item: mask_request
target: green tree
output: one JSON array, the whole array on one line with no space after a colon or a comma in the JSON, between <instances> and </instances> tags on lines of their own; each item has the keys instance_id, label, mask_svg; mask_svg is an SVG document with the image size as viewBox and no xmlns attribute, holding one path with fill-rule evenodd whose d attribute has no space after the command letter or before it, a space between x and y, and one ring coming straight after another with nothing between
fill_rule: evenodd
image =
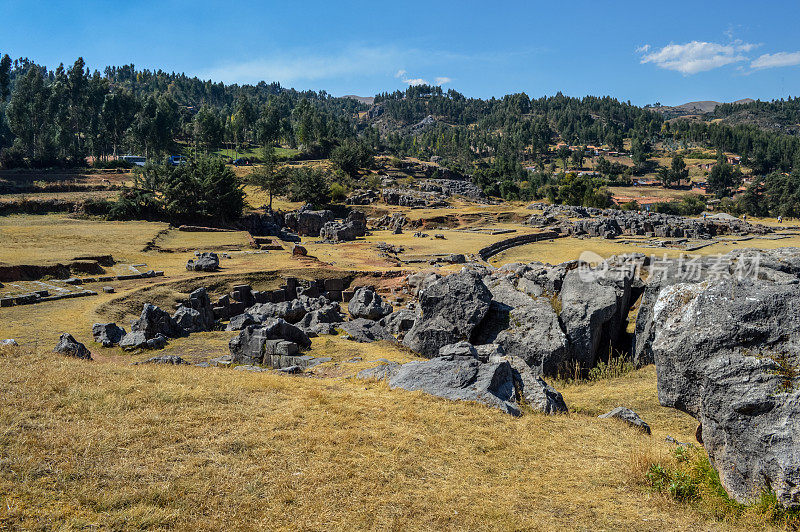
<instances>
[{"instance_id":1,"label":"green tree","mask_svg":"<svg viewBox=\"0 0 800 532\"><path fill-rule=\"evenodd\" d=\"M310 203L315 206L321 206L325 204L329 201L329 185L324 175L320 170L307 167L301 167L290 171L288 176L290 197L293 201L299 201Z\"/></svg>"},{"instance_id":2,"label":"green tree","mask_svg":"<svg viewBox=\"0 0 800 532\"><path fill-rule=\"evenodd\" d=\"M582 169L585 157L585 147L580 147L572 152L571 159L574 168L578 169Z\"/></svg>"},{"instance_id":3,"label":"green tree","mask_svg":"<svg viewBox=\"0 0 800 532\"><path fill-rule=\"evenodd\" d=\"M682 157L676 154L672 158L670 171L672 177L672 181L679 184L680 182L688 179L689 175L689 171Z\"/></svg>"},{"instance_id":4,"label":"green tree","mask_svg":"<svg viewBox=\"0 0 800 532\"><path fill-rule=\"evenodd\" d=\"M725 155L719 152L717 162L711 170L708 177L707 184L708 192L713 193L719 198L730 196L736 188L740 186L742 179L741 171L737 166L735 169L732 165L728 164Z\"/></svg>"},{"instance_id":5,"label":"green tree","mask_svg":"<svg viewBox=\"0 0 800 532\"><path fill-rule=\"evenodd\" d=\"M333 164L351 177L355 177L360 169L373 166L374 162L374 155L371 149L361 142L351 140L347 140L331 152L330 159Z\"/></svg>"},{"instance_id":6,"label":"green tree","mask_svg":"<svg viewBox=\"0 0 800 532\"><path fill-rule=\"evenodd\" d=\"M10 78L12 61L8 54L5 54L0 61L0 102L3 102L7 100L10 94Z\"/></svg>"},{"instance_id":7,"label":"green tree","mask_svg":"<svg viewBox=\"0 0 800 532\"><path fill-rule=\"evenodd\" d=\"M222 143L224 136L224 124L221 118L208 106L203 106L198 112L193 121L193 130L195 141L203 146L206 153L215 150Z\"/></svg>"},{"instance_id":8,"label":"green tree","mask_svg":"<svg viewBox=\"0 0 800 532\"><path fill-rule=\"evenodd\" d=\"M288 171L277 167L277 160L273 147L264 148L264 165L257 168L250 174L250 182L268 193L269 198L268 211L272 211L273 196L284 194L287 190L290 176Z\"/></svg>"},{"instance_id":9,"label":"green tree","mask_svg":"<svg viewBox=\"0 0 800 532\"><path fill-rule=\"evenodd\" d=\"M123 141L126 132L131 125L136 112L137 104L137 100L130 91L123 90L114 92L105 95L102 106L101 112L101 116L105 131L109 135L112 147L112 153L116 156L118 152L118 148Z\"/></svg>"},{"instance_id":10,"label":"green tree","mask_svg":"<svg viewBox=\"0 0 800 532\"><path fill-rule=\"evenodd\" d=\"M44 82L44 71L36 65L30 67L28 71L16 81L16 86L6 110L9 128L16 137L16 144L24 155L34 160L45 157L48 148L52 146L50 113L48 106L50 91Z\"/></svg>"},{"instance_id":11,"label":"green tree","mask_svg":"<svg viewBox=\"0 0 800 532\"><path fill-rule=\"evenodd\" d=\"M565 172L567 168L567 159L571 156L571 151L568 146L562 144L556 151L556 156L562 163L562 168Z\"/></svg>"}]
</instances>

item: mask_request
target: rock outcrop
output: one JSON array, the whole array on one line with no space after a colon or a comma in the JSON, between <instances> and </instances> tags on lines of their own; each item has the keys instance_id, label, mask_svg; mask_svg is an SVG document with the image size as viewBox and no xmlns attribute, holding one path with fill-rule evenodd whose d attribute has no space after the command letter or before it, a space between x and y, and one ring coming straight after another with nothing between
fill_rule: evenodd
<instances>
[{"instance_id":1,"label":"rock outcrop","mask_svg":"<svg viewBox=\"0 0 800 532\"><path fill-rule=\"evenodd\" d=\"M348 305L348 311L353 318L364 318L370 320L378 320L392 313L394 308L388 303L383 301L382 297L371 287L361 287L355 291Z\"/></svg>"},{"instance_id":2,"label":"rock outcrop","mask_svg":"<svg viewBox=\"0 0 800 532\"><path fill-rule=\"evenodd\" d=\"M363 212L353 210L344 222L329 221L320 230L319 235L323 240L331 242L341 242L354 240L366 234L366 218Z\"/></svg>"},{"instance_id":3,"label":"rock outcrop","mask_svg":"<svg viewBox=\"0 0 800 532\"><path fill-rule=\"evenodd\" d=\"M213 272L219 270L219 258L217 254L212 252L205 252L197 255L197 258L187 261L187 270L194 271Z\"/></svg>"},{"instance_id":4,"label":"rock outcrop","mask_svg":"<svg viewBox=\"0 0 800 532\"><path fill-rule=\"evenodd\" d=\"M112 347L120 342L127 332L124 329L116 325L116 323L95 323L92 328L92 333L94 341L102 344L103 347Z\"/></svg>"},{"instance_id":5,"label":"rock outcrop","mask_svg":"<svg viewBox=\"0 0 800 532\"><path fill-rule=\"evenodd\" d=\"M474 330L487 314L491 303L492 295L477 273L467 270L449 275L433 283L420 292L419 301L421 315L405 336L403 343L408 347L424 356L431 357L436 356L442 346L465 340L469 341Z\"/></svg>"},{"instance_id":6,"label":"rock outcrop","mask_svg":"<svg viewBox=\"0 0 800 532\"><path fill-rule=\"evenodd\" d=\"M348 336L352 340L359 342L366 343L383 340L390 341L396 341L394 337L382 326L378 322L363 318L358 318L351 321L344 322L339 326Z\"/></svg>"},{"instance_id":7,"label":"rock outcrop","mask_svg":"<svg viewBox=\"0 0 800 532\"><path fill-rule=\"evenodd\" d=\"M658 376L658 394L661 404L689 413L701 423L703 444L725 488L732 497L743 503L755 500L762 490L773 490L780 504L791 507L800 507L800 407L800 325L798 280L784 277L780 282L749 278L710 279L697 283L677 283L661 290L653 309L654 330L652 348ZM770 273L761 271L756 277L770 277Z\"/></svg>"},{"instance_id":8,"label":"rock outcrop","mask_svg":"<svg viewBox=\"0 0 800 532\"><path fill-rule=\"evenodd\" d=\"M131 327L131 332L142 332L147 340L154 338L158 335L162 335L168 338L175 338L183 336L185 332L167 312L149 303L144 305L139 319L132 322Z\"/></svg>"},{"instance_id":9,"label":"rock outcrop","mask_svg":"<svg viewBox=\"0 0 800 532\"><path fill-rule=\"evenodd\" d=\"M307 205L295 212L285 213L284 220L285 224L294 232L301 236L310 236L315 237L319 236L322 228L325 224L334 220L334 213L329 210L322 210L318 211L312 210L311 206Z\"/></svg>"},{"instance_id":10,"label":"rock outcrop","mask_svg":"<svg viewBox=\"0 0 800 532\"><path fill-rule=\"evenodd\" d=\"M388 381L390 387L413 391L420 390L426 393L452 400L475 401L496 408L513 415L521 415L517 404L512 369L508 362L482 363L473 357L447 356L424 361L410 362L399 367L397 371Z\"/></svg>"}]
</instances>

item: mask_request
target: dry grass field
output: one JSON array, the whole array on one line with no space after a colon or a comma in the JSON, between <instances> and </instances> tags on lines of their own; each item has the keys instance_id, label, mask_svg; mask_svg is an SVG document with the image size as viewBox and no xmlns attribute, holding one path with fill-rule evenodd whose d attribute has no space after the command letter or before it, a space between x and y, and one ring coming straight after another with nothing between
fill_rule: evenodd
<instances>
[{"instance_id":1,"label":"dry grass field","mask_svg":"<svg viewBox=\"0 0 800 532\"><path fill-rule=\"evenodd\" d=\"M0 348L0 529L355 530L653 530L746 530L770 528L759 513L732 516L706 511L650 491L644 475L652 464L673 465L673 445L664 438L693 441L695 420L658 404L654 367L591 383L556 382L572 413L553 417L529 413L518 419L477 404L452 402L352 378L358 370L376 365L378 359L407 362L416 356L391 343L358 344L337 336L314 338L309 354L333 359L300 376L211 368L131 365L156 354L177 354L194 364L227 353L231 332L207 332L173 340L161 351L129 354L117 348L102 349L91 340L91 323L111 320L127 327L146 301L168 309L200 285L219 296L241 282L259 289L274 289L288 276L315 278L361 270L369 283L380 273L430 268L426 261L398 266L375 249L379 241L402 247L401 259L425 258L448 253L471 253L498 240L536 230L518 223L533 213L521 204L483 206L459 204L453 209L397 209L423 224L426 238L380 230L360 240L334 246L303 237L311 258L293 258L289 249L253 254L245 233L185 233L160 223L103 221L59 215L0 217L0 263L13 264L65 261L86 254L111 254L119 261L165 271L165 277L109 282L117 291L94 296L0 309L0 338L17 338L22 348ZM586 248L605 256L630 251L661 254L666 251L607 240L562 238L511 249L493 258L491 264L536 260L554 263L575 258ZM633 408L653 427L648 437L616 422L597 419L597 415L621 405ZM186 272L184 265L195 249L230 251L217 273ZM66 359L51 352L61 332L70 332L93 351L94 362ZM717 243L697 253L725 252L734 247L800 246L800 238ZM515 229L499 235L454 230L464 228ZM297 207L280 199L279 208Z\"/></svg>"},{"instance_id":2,"label":"dry grass field","mask_svg":"<svg viewBox=\"0 0 800 532\"><path fill-rule=\"evenodd\" d=\"M646 247L647 238L622 237L618 240L611 240L600 238L574 238L570 237L532 243L516 247L500 253L489 259L490 263L497 267L510 263L538 261L553 264L578 259L585 250L607 258L615 254L632 253L643 253L648 256L675 258L683 255L690 257L698 255L703 256L729 253L731 250L744 248L773 249L784 247L800 247L800 236L790 236L781 239L761 238L721 241L694 251L689 252L673 247ZM642 242L639 245L620 242Z\"/></svg>"},{"instance_id":3,"label":"dry grass field","mask_svg":"<svg viewBox=\"0 0 800 532\"><path fill-rule=\"evenodd\" d=\"M366 529L415 530L471 529L478 530L649 530L656 529L707 530L752 529L756 522L738 524L707 520L692 509L648 492L641 480L649 463L670 461L667 434L687 442L695 425L687 416L657 406L654 372L650 367L620 379L562 389L574 413L553 417L531 414L516 419L480 405L451 402L340 376L308 378L204 368L131 366L116 357L88 362L66 359L43 350L5 349L0 356L0 417L4 428L0 440L0 524L7 528L230 529L343 530ZM596 414L619 402L637 409L654 427L650 438L618 423L596 419ZM408 355L390 346L374 345L360 352L364 357L406 360Z\"/></svg>"}]
</instances>

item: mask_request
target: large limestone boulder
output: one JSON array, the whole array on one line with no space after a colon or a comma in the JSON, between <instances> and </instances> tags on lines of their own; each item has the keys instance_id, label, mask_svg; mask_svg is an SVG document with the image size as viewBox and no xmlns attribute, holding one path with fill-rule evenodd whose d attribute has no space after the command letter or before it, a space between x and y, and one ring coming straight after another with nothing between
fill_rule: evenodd
<instances>
[{"instance_id":1,"label":"large limestone boulder","mask_svg":"<svg viewBox=\"0 0 800 532\"><path fill-rule=\"evenodd\" d=\"M469 341L476 326L484 319L491 303L492 295L481 279L479 274L466 270L449 275L435 282L420 292L419 303L422 313L408 332L403 341L405 345L425 356L432 357L436 356L442 346L455 343L464 340Z\"/></svg>"},{"instance_id":2,"label":"large limestone boulder","mask_svg":"<svg viewBox=\"0 0 800 532\"><path fill-rule=\"evenodd\" d=\"M388 381L390 387L413 391L420 390L426 393L452 400L475 401L496 408L513 415L521 415L517 404L512 370L508 362L482 363L474 357L447 356L434 358L430 360L412 362L402 365Z\"/></svg>"},{"instance_id":3,"label":"large limestone boulder","mask_svg":"<svg viewBox=\"0 0 800 532\"><path fill-rule=\"evenodd\" d=\"M348 311L353 318L364 318L370 320L378 320L392 313L393 308L389 303L385 302L379 294L371 287L361 287L355 291L352 298L348 304Z\"/></svg>"},{"instance_id":4,"label":"large limestone boulder","mask_svg":"<svg viewBox=\"0 0 800 532\"><path fill-rule=\"evenodd\" d=\"M362 343L366 343L383 340L395 342L396 340L385 328L375 321L363 318L359 318L354 320L345 322L340 325L340 328L348 335L350 339Z\"/></svg>"},{"instance_id":5,"label":"large limestone boulder","mask_svg":"<svg viewBox=\"0 0 800 532\"><path fill-rule=\"evenodd\" d=\"M332 242L341 242L354 240L366 234L366 218L363 212L357 211L352 211L344 222L339 222L331 221L324 224L320 231L319 236L324 240Z\"/></svg>"},{"instance_id":6,"label":"large limestone boulder","mask_svg":"<svg viewBox=\"0 0 800 532\"><path fill-rule=\"evenodd\" d=\"M393 312L379 320L379 324L383 326L393 335L402 340L407 331L412 328L417 318L417 313L413 310L409 308L404 308Z\"/></svg>"},{"instance_id":7,"label":"large limestone boulder","mask_svg":"<svg viewBox=\"0 0 800 532\"><path fill-rule=\"evenodd\" d=\"M187 270L209 272L213 272L219 270L219 258L217 254L212 252L202 252L195 259L191 260L187 263Z\"/></svg>"},{"instance_id":8,"label":"large limestone boulder","mask_svg":"<svg viewBox=\"0 0 800 532\"><path fill-rule=\"evenodd\" d=\"M546 383L539 374L532 370L526 361L516 356L504 356L499 358L493 356L489 361L507 361L511 367L514 380L520 394L525 401L534 411L550 415L552 414L567 413L568 409L561 393Z\"/></svg>"},{"instance_id":9,"label":"large limestone boulder","mask_svg":"<svg viewBox=\"0 0 800 532\"><path fill-rule=\"evenodd\" d=\"M344 315L341 313L339 304L335 301L321 308L308 312L296 325L309 335L334 334L336 328L344 319Z\"/></svg>"},{"instance_id":10,"label":"large limestone boulder","mask_svg":"<svg viewBox=\"0 0 800 532\"><path fill-rule=\"evenodd\" d=\"M654 331L652 349L657 371L659 400L662 405L678 409L695 417L701 423L703 443L724 487L732 497L741 502L753 502L764 489L774 491L781 505L800 507L800 381L797 369L800 365L800 294L797 283L728 278L697 283L679 283L662 289L653 308Z\"/></svg>"},{"instance_id":11,"label":"large limestone boulder","mask_svg":"<svg viewBox=\"0 0 800 532\"><path fill-rule=\"evenodd\" d=\"M310 206L304 206L298 211L285 214L285 223L294 232L301 236L310 236L315 237L319 236L322 228L325 224L334 220L334 213L329 210L322 210L318 211L312 210Z\"/></svg>"},{"instance_id":12,"label":"large limestone boulder","mask_svg":"<svg viewBox=\"0 0 800 532\"><path fill-rule=\"evenodd\" d=\"M595 367L601 348L604 352L618 337L627 313L632 279L631 274L623 270L608 273L598 274L585 268L579 268L571 271L565 276L560 294L561 310L559 317L569 342L571 354L570 359L576 361L583 369Z\"/></svg>"},{"instance_id":13,"label":"large limestone boulder","mask_svg":"<svg viewBox=\"0 0 800 532\"><path fill-rule=\"evenodd\" d=\"M199 332L205 330L200 311L181 305L172 316L172 318L178 325L182 329L187 333Z\"/></svg>"},{"instance_id":14,"label":"large limestone boulder","mask_svg":"<svg viewBox=\"0 0 800 532\"><path fill-rule=\"evenodd\" d=\"M53 351L66 356L87 360L93 360L90 352L83 343L77 342L74 337L68 333L63 333L60 337L59 341Z\"/></svg>"},{"instance_id":15,"label":"large limestone boulder","mask_svg":"<svg viewBox=\"0 0 800 532\"><path fill-rule=\"evenodd\" d=\"M279 318L268 319L263 325L252 325L245 328L228 343L233 363L246 364L259 364L263 363L265 355L294 355L299 348L310 348L311 342L306 333L297 327Z\"/></svg>"},{"instance_id":16,"label":"large limestone boulder","mask_svg":"<svg viewBox=\"0 0 800 532\"><path fill-rule=\"evenodd\" d=\"M144 305L139 319L132 322L131 327L131 332L139 332L143 333L146 339L151 339L160 334L169 338L175 338L185 335L184 331L168 313L158 307L148 303Z\"/></svg>"},{"instance_id":17,"label":"large limestone boulder","mask_svg":"<svg viewBox=\"0 0 800 532\"><path fill-rule=\"evenodd\" d=\"M94 323L92 329L92 333L94 341L100 343L105 347L111 347L119 343L126 334L125 330L114 323Z\"/></svg>"},{"instance_id":18,"label":"large limestone boulder","mask_svg":"<svg viewBox=\"0 0 800 532\"><path fill-rule=\"evenodd\" d=\"M558 317L549 299L543 296L533 298L516 288L512 279L502 276L488 276L483 279L493 297L489 311L473 335L477 344L496 344L502 347L507 355L521 358L538 374L553 374L568 354L567 338L561 328Z\"/></svg>"}]
</instances>

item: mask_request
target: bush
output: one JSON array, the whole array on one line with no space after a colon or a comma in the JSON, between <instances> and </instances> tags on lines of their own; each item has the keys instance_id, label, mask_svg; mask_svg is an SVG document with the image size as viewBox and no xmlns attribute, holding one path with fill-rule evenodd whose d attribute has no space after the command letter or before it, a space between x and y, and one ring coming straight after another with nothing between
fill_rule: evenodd
<instances>
[{"instance_id":1,"label":"bush","mask_svg":"<svg viewBox=\"0 0 800 532\"><path fill-rule=\"evenodd\" d=\"M114 159L105 161L98 159L97 158L92 165L93 168L100 169L132 169L135 165L128 161L118 159Z\"/></svg>"},{"instance_id":2,"label":"bush","mask_svg":"<svg viewBox=\"0 0 800 532\"><path fill-rule=\"evenodd\" d=\"M115 219L165 219L169 221L181 221L201 219L215 219L232 220L240 217L244 207L244 193L233 171L220 160L215 158L204 157L197 159L191 159L185 164L177 166L149 163L137 175L134 190L124 192L110 210L110 216Z\"/></svg>"},{"instance_id":3,"label":"bush","mask_svg":"<svg viewBox=\"0 0 800 532\"><path fill-rule=\"evenodd\" d=\"M332 201L336 202L340 202L345 200L348 194L348 189L343 185L337 182L330 185L330 197Z\"/></svg>"},{"instance_id":4,"label":"bush","mask_svg":"<svg viewBox=\"0 0 800 532\"><path fill-rule=\"evenodd\" d=\"M800 529L800 509L789 510L780 506L774 492L766 491L762 492L758 500L752 505L743 505L730 498L721 483L719 475L702 449L691 445L681 445L672 452L672 465L651 464L645 476L645 481L650 490L664 495L671 499L692 505L697 510L708 517L719 520L735 520L752 525L754 529L773 524L794 530Z\"/></svg>"},{"instance_id":5,"label":"bush","mask_svg":"<svg viewBox=\"0 0 800 532\"><path fill-rule=\"evenodd\" d=\"M291 169L288 174L289 186L289 198L293 201L299 201L317 206L321 206L328 203L330 196L330 188L324 175L321 170L305 167Z\"/></svg>"},{"instance_id":6,"label":"bush","mask_svg":"<svg viewBox=\"0 0 800 532\"><path fill-rule=\"evenodd\" d=\"M348 175L355 176L361 168L371 168L374 164L374 152L362 142L347 140L332 151L330 157L332 163Z\"/></svg>"}]
</instances>

